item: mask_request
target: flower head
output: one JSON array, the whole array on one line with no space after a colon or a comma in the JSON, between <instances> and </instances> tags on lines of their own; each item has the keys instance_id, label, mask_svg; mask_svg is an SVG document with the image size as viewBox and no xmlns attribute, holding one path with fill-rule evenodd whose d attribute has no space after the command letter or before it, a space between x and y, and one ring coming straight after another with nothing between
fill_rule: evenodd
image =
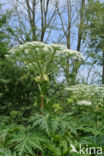
<instances>
[{"instance_id":1,"label":"flower head","mask_svg":"<svg viewBox=\"0 0 104 156\"><path fill-rule=\"evenodd\" d=\"M79 105L89 106L93 104L89 101L83 100L79 101L76 103Z\"/></svg>"}]
</instances>

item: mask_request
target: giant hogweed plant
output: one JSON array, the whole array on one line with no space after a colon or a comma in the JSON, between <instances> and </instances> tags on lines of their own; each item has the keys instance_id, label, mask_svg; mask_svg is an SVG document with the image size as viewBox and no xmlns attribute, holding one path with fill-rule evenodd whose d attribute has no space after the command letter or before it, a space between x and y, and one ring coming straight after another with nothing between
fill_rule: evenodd
<instances>
[{"instance_id":1,"label":"giant hogweed plant","mask_svg":"<svg viewBox=\"0 0 104 156\"><path fill-rule=\"evenodd\" d=\"M103 87L80 85L70 87L67 88L69 98L67 103L71 106L70 113L62 113L62 112L50 114L46 112L39 114L38 113L33 115L25 126L21 125L14 124L10 125L2 124L0 126L0 151L1 156L9 155L12 156L61 156L76 155L76 153L70 153L71 143L77 148L79 143L84 144L91 146L100 146L104 148L104 138L103 134L104 128L103 123L104 112L102 108L103 102ZM45 90L50 82L50 75L53 74L63 68L64 68L66 57L68 55L70 55L70 58L76 58L82 59L82 55L80 53L66 49L63 45L48 45L44 43L36 42L29 42L9 50L9 58L7 54L6 56L12 61L14 61L14 64L17 66L26 68L26 72L32 71L34 81L36 82L40 91L41 101L41 108L44 108L44 98L46 91ZM77 109L77 113L74 113L73 106ZM98 105L102 107L98 112L94 112L99 110ZM68 112L68 106L67 109ZM83 107L83 109L80 108Z\"/></svg>"},{"instance_id":2,"label":"giant hogweed plant","mask_svg":"<svg viewBox=\"0 0 104 156\"><path fill-rule=\"evenodd\" d=\"M72 50L68 49L63 45L57 44L46 44L41 42L37 42L36 41L32 42L28 42L23 45L18 46L13 48L9 51L9 55L6 55L6 57L8 57L17 65L21 67L25 67L27 71L27 72L32 71L34 81L36 81L38 88L40 92L41 105L41 109L44 109L44 99L47 87L50 81L49 79L51 74L58 73L65 65L67 56L70 56L70 58L82 60L83 58L83 56L77 51Z\"/></svg>"},{"instance_id":3,"label":"giant hogweed plant","mask_svg":"<svg viewBox=\"0 0 104 156\"><path fill-rule=\"evenodd\" d=\"M99 106L103 108L104 106L104 86L91 85L77 84L79 85L71 86L64 89L69 93L71 99L73 99L72 101L78 105L90 106L92 105L94 107ZM70 99L69 100L70 102Z\"/></svg>"}]
</instances>

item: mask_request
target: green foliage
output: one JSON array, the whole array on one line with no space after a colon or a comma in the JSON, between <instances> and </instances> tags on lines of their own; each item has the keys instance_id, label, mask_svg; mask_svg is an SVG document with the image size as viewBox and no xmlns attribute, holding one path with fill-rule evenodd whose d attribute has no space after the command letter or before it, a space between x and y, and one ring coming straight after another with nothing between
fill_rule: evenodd
<instances>
[{"instance_id":1,"label":"green foliage","mask_svg":"<svg viewBox=\"0 0 104 156\"><path fill-rule=\"evenodd\" d=\"M9 41L9 37L7 31L6 24L7 26L8 20L10 15L8 11L8 13L3 13L2 10L2 6L0 3L0 61L2 57L3 59L4 57L4 55L7 54L8 45Z\"/></svg>"},{"instance_id":2,"label":"green foliage","mask_svg":"<svg viewBox=\"0 0 104 156\"><path fill-rule=\"evenodd\" d=\"M102 67L103 68L102 71L104 71L104 43L103 45L104 39L104 8L104 3L102 1L98 0L89 0L86 5L85 25L84 27L85 37L86 35L85 40L87 39L88 41L88 47L86 51L87 58L88 58L86 62L91 66L95 66L98 65L98 67ZM103 73L98 75L101 77L102 81L102 83L100 79L98 83L103 84L104 84L104 73L102 72Z\"/></svg>"},{"instance_id":3,"label":"green foliage","mask_svg":"<svg viewBox=\"0 0 104 156\"><path fill-rule=\"evenodd\" d=\"M34 135L34 131L32 132L31 130L29 133L28 127L26 130L25 127L24 127L22 128L21 128L17 134L16 136L16 134L12 134L11 138L12 136L12 139L10 141L11 146L15 144L16 144L14 149L18 154L19 156L23 156L25 153L31 155L35 154L34 153L33 151L35 150L39 150L42 151L42 148L40 142L44 141L46 140L41 137L43 136L39 136L36 132Z\"/></svg>"},{"instance_id":4,"label":"green foliage","mask_svg":"<svg viewBox=\"0 0 104 156\"><path fill-rule=\"evenodd\" d=\"M87 22L86 20L85 31L87 32L87 35L89 35L90 42L89 44L92 49L94 48L95 50L96 48L95 52L99 51L98 52L100 51L98 50L102 51L104 46L103 47L104 31L104 26L103 28L104 23L103 18L104 20L104 4L102 3L98 0L94 1L91 0L88 2L86 14L86 18ZM87 26L88 29L86 29Z\"/></svg>"},{"instance_id":5,"label":"green foliage","mask_svg":"<svg viewBox=\"0 0 104 156\"><path fill-rule=\"evenodd\" d=\"M88 114L85 112L80 112L79 116L77 116L77 121L76 118L76 114L66 113L56 114L50 114L47 112L42 112L42 114L36 114L31 117L27 126L18 125L14 124L6 126L2 122L2 126L0 128L0 133L1 131L0 137L1 143L0 141L1 153L3 153L3 151L5 156L7 150L10 150L10 155L23 156L33 156L40 153L43 155L48 156L61 156L74 155L74 153L70 153L71 148L71 144L73 144L77 149L79 146L79 144L85 145L89 145L89 147L100 147L98 146L104 147L103 134L104 127L102 127L102 123L101 119L100 121L96 118L97 112L92 113L91 110ZM100 113L100 117L104 114L102 113L104 112ZM5 152L4 151L3 149L5 149Z\"/></svg>"},{"instance_id":6,"label":"green foliage","mask_svg":"<svg viewBox=\"0 0 104 156\"><path fill-rule=\"evenodd\" d=\"M16 156L16 153L14 151L13 153L9 150L2 148L4 149L0 149L0 156L8 156L6 155L11 156Z\"/></svg>"},{"instance_id":7,"label":"green foliage","mask_svg":"<svg viewBox=\"0 0 104 156\"><path fill-rule=\"evenodd\" d=\"M11 114L12 117L12 111L16 111L18 112L16 117L19 119L20 119L20 114L26 117L27 116L29 115L31 111L34 106L33 105L35 98L35 97L38 93L34 92L37 90L37 86L34 80L33 79L33 75L29 71L26 75L26 72L24 68L21 68L17 67L14 65L9 61L5 60L6 61L1 63L3 64L0 66L1 71L0 69L0 92L2 96L1 97L1 105L0 105L2 108L0 111L1 114L7 114L5 115ZM6 69L8 69L8 72L5 74ZM26 111L26 115L25 113Z\"/></svg>"}]
</instances>

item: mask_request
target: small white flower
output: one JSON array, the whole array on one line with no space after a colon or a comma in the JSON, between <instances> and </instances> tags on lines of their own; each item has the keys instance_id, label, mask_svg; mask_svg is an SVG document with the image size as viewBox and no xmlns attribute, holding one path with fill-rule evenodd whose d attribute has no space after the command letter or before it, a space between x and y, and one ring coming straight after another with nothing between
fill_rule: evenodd
<instances>
[{"instance_id":1,"label":"small white flower","mask_svg":"<svg viewBox=\"0 0 104 156\"><path fill-rule=\"evenodd\" d=\"M5 57L9 57L8 53L7 55L6 53Z\"/></svg>"},{"instance_id":2,"label":"small white flower","mask_svg":"<svg viewBox=\"0 0 104 156\"><path fill-rule=\"evenodd\" d=\"M18 47L22 49L24 46L25 45L21 45Z\"/></svg>"},{"instance_id":3,"label":"small white flower","mask_svg":"<svg viewBox=\"0 0 104 156\"><path fill-rule=\"evenodd\" d=\"M50 46L54 47L52 48L57 48L61 50L67 49L66 48L66 46L61 44L50 44Z\"/></svg>"},{"instance_id":4,"label":"small white flower","mask_svg":"<svg viewBox=\"0 0 104 156\"><path fill-rule=\"evenodd\" d=\"M46 47L43 48L43 49L45 52L50 50Z\"/></svg>"},{"instance_id":5,"label":"small white flower","mask_svg":"<svg viewBox=\"0 0 104 156\"><path fill-rule=\"evenodd\" d=\"M32 63L29 63L29 67L32 67Z\"/></svg>"},{"instance_id":6,"label":"small white flower","mask_svg":"<svg viewBox=\"0 0 104 156\"><path fill-rule=\"evenodd\" d=\"M39 48L34 49L37 51L39 51Z\"/></svg>"},{"instance_id":7,"label":"small white flower","mask_svg":"<svg viewBox=\"0 0 104 156\"><path fill-rule=\"evenodd\" d=\"M77 103L78 105L82 105L89 106L93 104L89 101L83 100L79 101Z\"/></svg>"},{"instance_id":8,"label":"small white flower","mask_svg":"<svg viewBox=\"0 0 104 156\"><path fill-rule=\"evenodd\" d=\"M10 54L15 54L15 50L16 51L14 48L10 50Z\"/></svg>"},{"instance_id":9,"label":"small white flower","mask_svg":"<svg viewBox=\"0 0 104 156\"><path fill-rule=\"evenodd\" d=\"M79 52L74 50L68 49L64 48L66 49L59 50L61 51L57 50L56 53L57 51L57 55L63 54L64 55L69 55L76 59L77 58L84 59L83 55Z\"/></svg>"},{"instance_id":10,"label":"small white flower","mask_svg":"<svg viewBox=\"0 0 104 156\"><path fill-rule=\"evenodd\" d=\"M25 54L28 54L29 50L28 52L28 49L25 49Z\"/></svg>"},{"instance_id":11,"label":"small white flower","mask_svg":"<svg viewBox=\"0 0 104 156\"><path fill-rule=\"evenodd\" d=\"M55 52L54 51L54 50L52 46L50 45L48 45L49 51Z\"/></svg>"}]
</instances>

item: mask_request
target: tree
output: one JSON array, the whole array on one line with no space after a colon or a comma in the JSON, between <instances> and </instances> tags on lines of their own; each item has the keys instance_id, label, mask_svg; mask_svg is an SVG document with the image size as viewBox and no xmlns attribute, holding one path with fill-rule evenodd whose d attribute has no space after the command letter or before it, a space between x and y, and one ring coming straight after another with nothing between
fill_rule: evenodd
<instances>
[{"instance_id":1,"label":"tree","mask_svg":"<svg viewBox=\"0 0 104 156\"><path fill-rule=\"evenodd\" d=\"M104 17L104 4L99 1L94 1L92 0L88 2L86 10L86 20L85 29L86 39L89 39L88 45L89 47L88 53L88 57L92 60L94 64L100 65L102 68L102 84L104 84L104 44L103 46L104 38L104 19L103 21Z\"/></svg>"},{"instance_id":2,"label":"tree","mask_svg":"<svg viewBox=\"0 0 104 156\"><path fill-rule=\"evenodd\" d=\"M7 28L11 13L12 12L4 12L3 7L3 5L0 5L0 114L10 115L12 113L10 112L17 111L18 113L18 115L28 116L31 112L33 106L34 100L35 92L37 89L33 81L31 78L31 75L27 74L25 74L25 72L24 68L20 68L15 66L11 61L6 58L6 56L8 53L10 46L10 41L11 43L10 37L8 33L8 29ZM28 80L30 83L27 85ZM34 88L31 86L34 84ZM31 104L32 102L32 106ZM20 107L21 106L23 107Z\"/></svg>"},{"instance_id":3,"label":"tree","mask_svg":"<svg viewBox=\"0 0 104 156\"><path fill-rule=\"evenodd\" d=\"M84 19L84 15L85 9L84 11L85 4L85 0L83 0L79 3L78 1L77 3L73 1L69 0L67 0L63 5L63 7L60 7L59 3L57 3L57 10L59 17L61 25L61 27L62 31L61 31L59 40L60 42L64 42L67 46L68 49L72 48L72 46L75 47L73 48L78 50L76 51L81 51L82 42L83 36L83 29ZM74 64L72 59L71 62L72 66L70 67L69 57L68 55L66 62L66 66L64 70L66 80L68 84L74 84L76 79L77 73L80 66L80 64L78 60L74 61ZM73 40L75 41L73 46ZM75 32L76 30L77 32L77 33ZM79 26L76 26L77 25Z\"/></svg>"},{"instance_id":4,"label":"tree","mask_svg":"<svg viewBox=\"0 0 104 156\"><path fill-rule=\"evenodd\" d=\"M15 2L15 0L8 0L9 3L12 9L12 17L9 24L9 28L8 31L10 32L11 36L11 37L14 41L15 44L22 44L28 41L36 41L49 42L49 39L52 32L55 26L54 19L55 21L56 11L55 3L50 0L31 0L33 1L25 0L19 0ZM15 21L18 24L16 25L15 26Z\"/></svg>"},{"instance_id":5,"label":"tree","mask_svg":"<svg viewBox=\"0 0 104 156\"><path fill-rule=\"evenodd\" d=\"M8 39L7 41L8 37L6 33L6 26L8 17L7 14L2 13L2 6L0 3L0 58L3 58L5 54L6 52L7 54L8 43Z\"/></svg>"}]
</instances>

